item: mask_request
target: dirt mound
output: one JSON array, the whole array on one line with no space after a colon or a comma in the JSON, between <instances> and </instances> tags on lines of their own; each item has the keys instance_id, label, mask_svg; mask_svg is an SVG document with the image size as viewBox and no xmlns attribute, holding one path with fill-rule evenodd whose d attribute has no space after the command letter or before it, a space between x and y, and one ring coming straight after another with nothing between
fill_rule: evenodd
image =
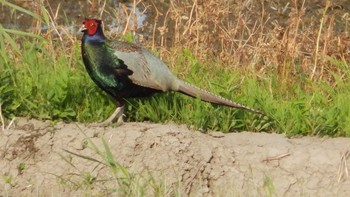
<instances>
[{"instance_id":1,"label":"dirt mound","mask_svg":"<svg viewBox=\"0 0 350 197\"><path fill-rule=\"evenodd\" d=\"M95 159L102 160L89 146L88 138L101 150L105 150L101 138L106 140L116 160L125 167L131 173L153 178L168 187L176 185L180 194L195 196L262 196L350 196L350 181L347 174L348 170L347 162L350 154L350 139L342 138L324 138L308 137L289 139L281 135L249 132L224 134L215 132L208 134L192 131L186 127L172 124L128 123L116 128L102 128L87 126L80 124L68 124L60 123L54 126L49 124L34 120L29 121L21 119L13 129L0 132L0 175L2 179L0 183L0 195L6 196L25 195L35 194L40 196L66 194L104 194L116 185L115 181L101 181L111 179L113 175L105 165L70 154L66 150ZM88 181L92 183L79 184Z\"/></svg>"}]
</instances>

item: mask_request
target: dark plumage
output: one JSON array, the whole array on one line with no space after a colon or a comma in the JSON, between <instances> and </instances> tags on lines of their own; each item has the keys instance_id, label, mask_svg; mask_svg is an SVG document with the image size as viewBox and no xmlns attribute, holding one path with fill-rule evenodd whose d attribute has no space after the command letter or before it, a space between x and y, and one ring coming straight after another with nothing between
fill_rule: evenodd
<instances>
[{"instance_id":1,"label":"dark plumage","mask_svg":"<svg viewBox=\"0 0 350 197\"><path fill-rule=\"evenodd\" d=\"M213 94L189 84L177 78L162 61L147 50L134 44L118 41L110 41L104 35L101 21L94 19L86 19L83 24L83 30L84 34L82 38L82 43L81 47L83 60L87 71L94 82L103 90L115 99L118 106L117 110L102 124L108 124L116 117L121 117L124 107L124 99L128 98L143 97L147 97L159 92L177 91L192 97L197 97L204 101L212 103L250 111L255 113L264 114L258 111Z\"/></svg>"}]
</instances>

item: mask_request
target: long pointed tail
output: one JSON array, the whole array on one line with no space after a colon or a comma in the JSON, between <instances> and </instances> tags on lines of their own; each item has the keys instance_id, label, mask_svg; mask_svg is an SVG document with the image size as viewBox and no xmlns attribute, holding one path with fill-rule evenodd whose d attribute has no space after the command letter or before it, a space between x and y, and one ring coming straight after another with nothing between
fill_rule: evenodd
<instances>
[{"instance_id":1,"label":"long pointed tail","mask_svg":"<svg viewBox=\"0 0 350 197\"><path fill-rule=\"evenodd\" d=\"M186 82L182 81L180 82L182 82L179 87L178 91L182 93L195 98L199 98L203 101L209 102L215 104L224 105L230 107L247 110L255 113L265 115L263 112L248 107L234 102L222 97L209 92L205 90L201 89Z\"/></svg>"}]
</instances>

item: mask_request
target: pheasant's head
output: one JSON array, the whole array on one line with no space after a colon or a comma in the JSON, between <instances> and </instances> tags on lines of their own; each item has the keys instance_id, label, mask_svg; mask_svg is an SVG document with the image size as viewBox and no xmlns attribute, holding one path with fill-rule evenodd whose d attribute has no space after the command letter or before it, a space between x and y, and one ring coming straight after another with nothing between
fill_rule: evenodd
<instances>
[{"instance_id":1,"label":"pheasant's head","mask_svg":"<svg viewBox=\"0 0 350 197\"><path fill-rule=\"evenodd\" d=\"M101 20L93 19L85 19L84 23L83 21L83 27L82 25L81 31L84 32L85 35L86 33L91 36L95 35L97 33L102 33L102 22Z\"/></svg>"}]
</instances>

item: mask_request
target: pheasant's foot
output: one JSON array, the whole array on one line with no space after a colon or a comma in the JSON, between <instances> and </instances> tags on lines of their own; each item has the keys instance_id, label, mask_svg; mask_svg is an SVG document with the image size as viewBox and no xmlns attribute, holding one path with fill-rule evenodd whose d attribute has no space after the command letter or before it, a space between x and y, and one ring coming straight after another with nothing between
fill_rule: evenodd
<instances>
[{"instance_id":1,"label":"pheasant's foot","mask_svg":"<svg viewBox=\"0 0 350 197\"><path fill-rule=\"evenodd\" d=\"M116 126L120 126L120 125L124 124L123 116L124 117L125 116L123 113L122 115L118 117L118 119L116 123Z\"/></svg>"},{"instance_id":2,"label":"pheasant's foot","mask_svg":"<svg viewBox=\"0 0 350 197\"><path fill-rule=\"evenodd\" d=\"M116 109L111 116L104 121L100 123L96 123L92 125L95 126L102 127L106 127L112 124L113 120L117 118L118 120L117 119L117 123L116 125L118 126L122 124L123 124L123 119L124 105L120 107L117 107Z\"/></svg>"}]
</instances>

